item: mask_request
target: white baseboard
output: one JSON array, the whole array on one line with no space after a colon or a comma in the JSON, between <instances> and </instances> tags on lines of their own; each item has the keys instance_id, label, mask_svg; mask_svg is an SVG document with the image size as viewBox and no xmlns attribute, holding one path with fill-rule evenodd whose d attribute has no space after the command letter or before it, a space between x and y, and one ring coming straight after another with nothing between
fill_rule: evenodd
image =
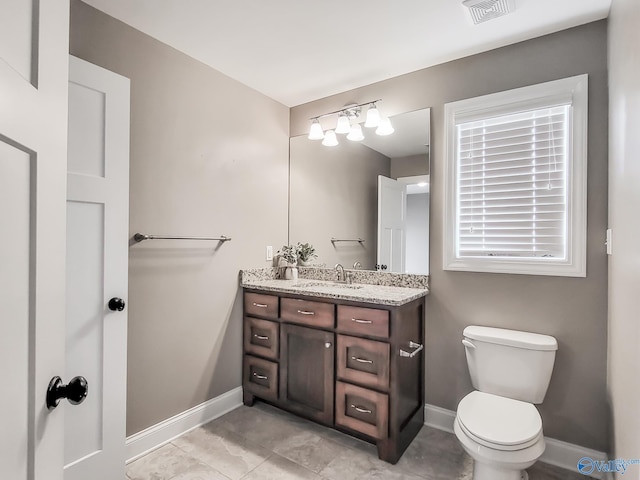
<instances>
[{"instance_id":1,"label":"white baseboard","mask_svg":"<svg viewBox=\"0 0 640 480\"><path fill-rule=\"evenodd\" d=\"M588 457L596 461L607 461L608 458L606 453L547 437L545 437L546 447L545 451L539 461L569 470L573 472L577 472L577 464L580 459L584 457ZM455 412L426 403L425 408L425 425L452 433L456 414ZM610 474L594 471L591 475L591 477L603 480L607 480L611 478Z\"/></svg>"},{"instance_id":2,"label":"white baseboard","mask_svg":"<svg viewBox=\"0 0 640 480\"><path fill-rule=\"evenodd\" d=\"M242 405L242 387L238 387L159 423L126 438L126 464L131 462L151 451L161 447L177 437L191 430L209 422Z\"/></svg>"}]
</instances>

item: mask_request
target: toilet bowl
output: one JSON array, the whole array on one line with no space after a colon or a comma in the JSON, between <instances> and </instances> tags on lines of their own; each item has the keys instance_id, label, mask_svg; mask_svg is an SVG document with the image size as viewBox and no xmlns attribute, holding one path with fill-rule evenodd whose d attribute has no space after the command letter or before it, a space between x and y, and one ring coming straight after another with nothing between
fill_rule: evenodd
<instances>
[{"instance_id":1,"label":"toilet bowl","mask_svg":"<svg viewBox=\"0 0 640 480\"><path fill-rule=\"evenodd\" d=\"M462 446L474 461L473 480L521 480L529 478L525 470L539 459L545 448L541 417L533 403L541 403L546 394L554 362L557 345L555 338L545 335L489 327L472 326L465 328L463 342L472 383L475 389L459 402L454 423L454 431Z\"/></svg>"},{"instance_id":2,"label":"toilet bowl","mask_svg":"<svg viewBox=\"0 0 640 480\"><path fill-rule=\"evenodd\" d=\"M454 431L462 446L474 461L474 480L518 480L527 478L525 469L534 464L544 451L545 447L541 418L532 404L481 392L474 391L461 400L458 406L454 427Z\"/></svg>"}]
</instances>

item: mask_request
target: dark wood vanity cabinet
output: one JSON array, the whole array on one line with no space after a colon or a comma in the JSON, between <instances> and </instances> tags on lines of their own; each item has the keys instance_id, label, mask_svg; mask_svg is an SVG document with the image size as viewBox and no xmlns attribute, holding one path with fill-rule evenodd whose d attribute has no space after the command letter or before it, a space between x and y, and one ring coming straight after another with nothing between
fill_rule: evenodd
<instances>
[{"instance_id":1,"label":"dark wood vanity cabinet","mask_svg":"<svg viewBox=\"0 0 640 480\"><path fill-rule=\"evenodd\" d=\"M256 397L284 409L375 443L380 458L395 464L424 423L424 297L399 306L381 305L289 294L246 290L244 294L244 364L243 381L244 403L251 406Z\"/></svg>"}]
</instances>

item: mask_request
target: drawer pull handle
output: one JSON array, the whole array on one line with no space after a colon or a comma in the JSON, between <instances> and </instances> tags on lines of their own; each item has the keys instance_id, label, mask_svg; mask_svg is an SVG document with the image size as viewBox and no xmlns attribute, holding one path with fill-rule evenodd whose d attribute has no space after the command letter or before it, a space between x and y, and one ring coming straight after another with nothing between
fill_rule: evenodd
<instances>
[{"instance_id":1,"label":"drawer pull handle","mask_svg":"<svg viewBox=\"0 0 640 480\"><path fill-rule=\"evenodd\" d=\"M351 408L352 408L361 413L370 414L372 413L372 410L367 409L360 407L357 406L353 404L351 404Z\"/></svg>"},{"instance_id":2,"label":"drawer pull handle","mask_svg":"<svg viewBox=\"0 0 640 480\"><path fill-rule=\"evenodd\" d=\"M253 302L253 306L260 308L268 308L268 305L266 304L264 304Z\"/></svg>"},{"instance_id":3,"label":"drawer pull handle","mask_svg":"<svg viewBox=\"0 0 640 480\"><path fill-rule=\"evenodd\" d=\"M356 323L361 324L370 324L374 323L370 320L366 320L353 318L351 320Z\"/></svg>"},{"instance_id":4,"label":"drawer pull handle","mask_svg":"<svg viewBox=\"0 0 640 480\"><path fill-rule=\"evenodd\" d=\"M268 376L261 375L254 372L253 375L255 377L258 379L263 380L268 380Z\"/></svg>"},{"instance_id":5,"label":"drawer pull handle","mask_svg":"<svg viewBox=\"0 0 640 480\"><path fill-rule=\"evenodd\" d=\"M373 363L373 361L371 360L361 358L353 356L352 355L351 359L356 361L360 363L374 364Z\"/></svg>"},{"instance_id":6,"label":"drawer pull handle","mask_svg":"<svg viewBox=\"0 0 640 480\"><path fill-rule=\"evenodd\" d=\"M269 340L269 337L264 335L254 334L254 337L260 340Z\"/></svg>"},{"instance_id":7,"label":"drawer pull handle","mask_svg":"<svg viewBox=\"0 0 640 480\"><path fill-rule=\"evenodd\" d=\"M299 310L297 310L297 313L304 315L315 315L315 312L311 311Z\"/></svg>"},{"instance_id":8,"label":"drawer pull handle","mask_svg":"<svg viewBox=\"0 0 640 480\"><path fill-rule=\"evenodd\" d=\"M412 341L409 342L409 347L416 349L411 352L408 352L402 349L400 349L400 357L404 357L411 358L415 357L424 347L424 345L416 343Z\"/></svg>"}]
</instances>

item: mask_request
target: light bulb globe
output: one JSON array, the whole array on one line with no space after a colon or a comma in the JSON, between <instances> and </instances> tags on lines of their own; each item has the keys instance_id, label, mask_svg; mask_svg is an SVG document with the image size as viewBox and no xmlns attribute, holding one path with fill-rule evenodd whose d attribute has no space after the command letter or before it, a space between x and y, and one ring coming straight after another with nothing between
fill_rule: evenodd
<instances>
[{"instance_id":1,"label":"light bulb globe","mask_svg":"<svg viewBox=\"0 0 640 480\"><path fill-rule=\"evenodd\" d=\"M360 124L356 124L352 125L351 129L348 135L347 134L347 139L351 141L361 141L365 138L364 137Z\"/></svg>"},{"instance_id":2,"label":"light bulb globe","mask_svg":"<svg viewBox=\"0 0 640 480\"><path fill-rule=\"evenodd\" d=\"M346 134L350 132L351 128L350 122L349 119L344 112L341 112L338 117L337 124L335 129L335 133L342 134Z\"/></svg>"},{"instance_id":3,"label":"light bulb globe","mask_svg":"<svg viewBox=\"0 0 640 480\"><path fill-rule=\"evenodd\" d=\"M385 117L380 120L380 124L376 130L376 134L382 136L390 135L391 134L395 131L389 119L390 118Z\"/></svg>"},{"instance_id":4,"label":"light bulb globe","mask_svg":"<svg viewBox=\"0 0 640 480\"><path fill-rule=\"evenodd\" d=\"M317 119L314 119L311 125L308 137L308 139L313 140L322 140L324 137L324 133L322 127Z\"/></svg>"},{"instance_id":5,"label":"light bulb globe","mask_svg":"<svg viewBox=\"0 0 640 480\"><path fill-rule=\"evenodd\" d=\"M335 133L333 130L328 130L325 134L324 138L322 142L322 145L327 146L337 146L339 143Z\"/></svg>"},{"instance_id":6,"label":"light bulb globe","mask_svg":"<svg viewBox=\"0 0 640 480\"><path fill-rule=\"evenodd\" d=\"M372 104L367 111L365 124L364 125L365 127L370 128L378 127L380 120L380 114L374 103Z\"/></svg>"}]
</instances>

